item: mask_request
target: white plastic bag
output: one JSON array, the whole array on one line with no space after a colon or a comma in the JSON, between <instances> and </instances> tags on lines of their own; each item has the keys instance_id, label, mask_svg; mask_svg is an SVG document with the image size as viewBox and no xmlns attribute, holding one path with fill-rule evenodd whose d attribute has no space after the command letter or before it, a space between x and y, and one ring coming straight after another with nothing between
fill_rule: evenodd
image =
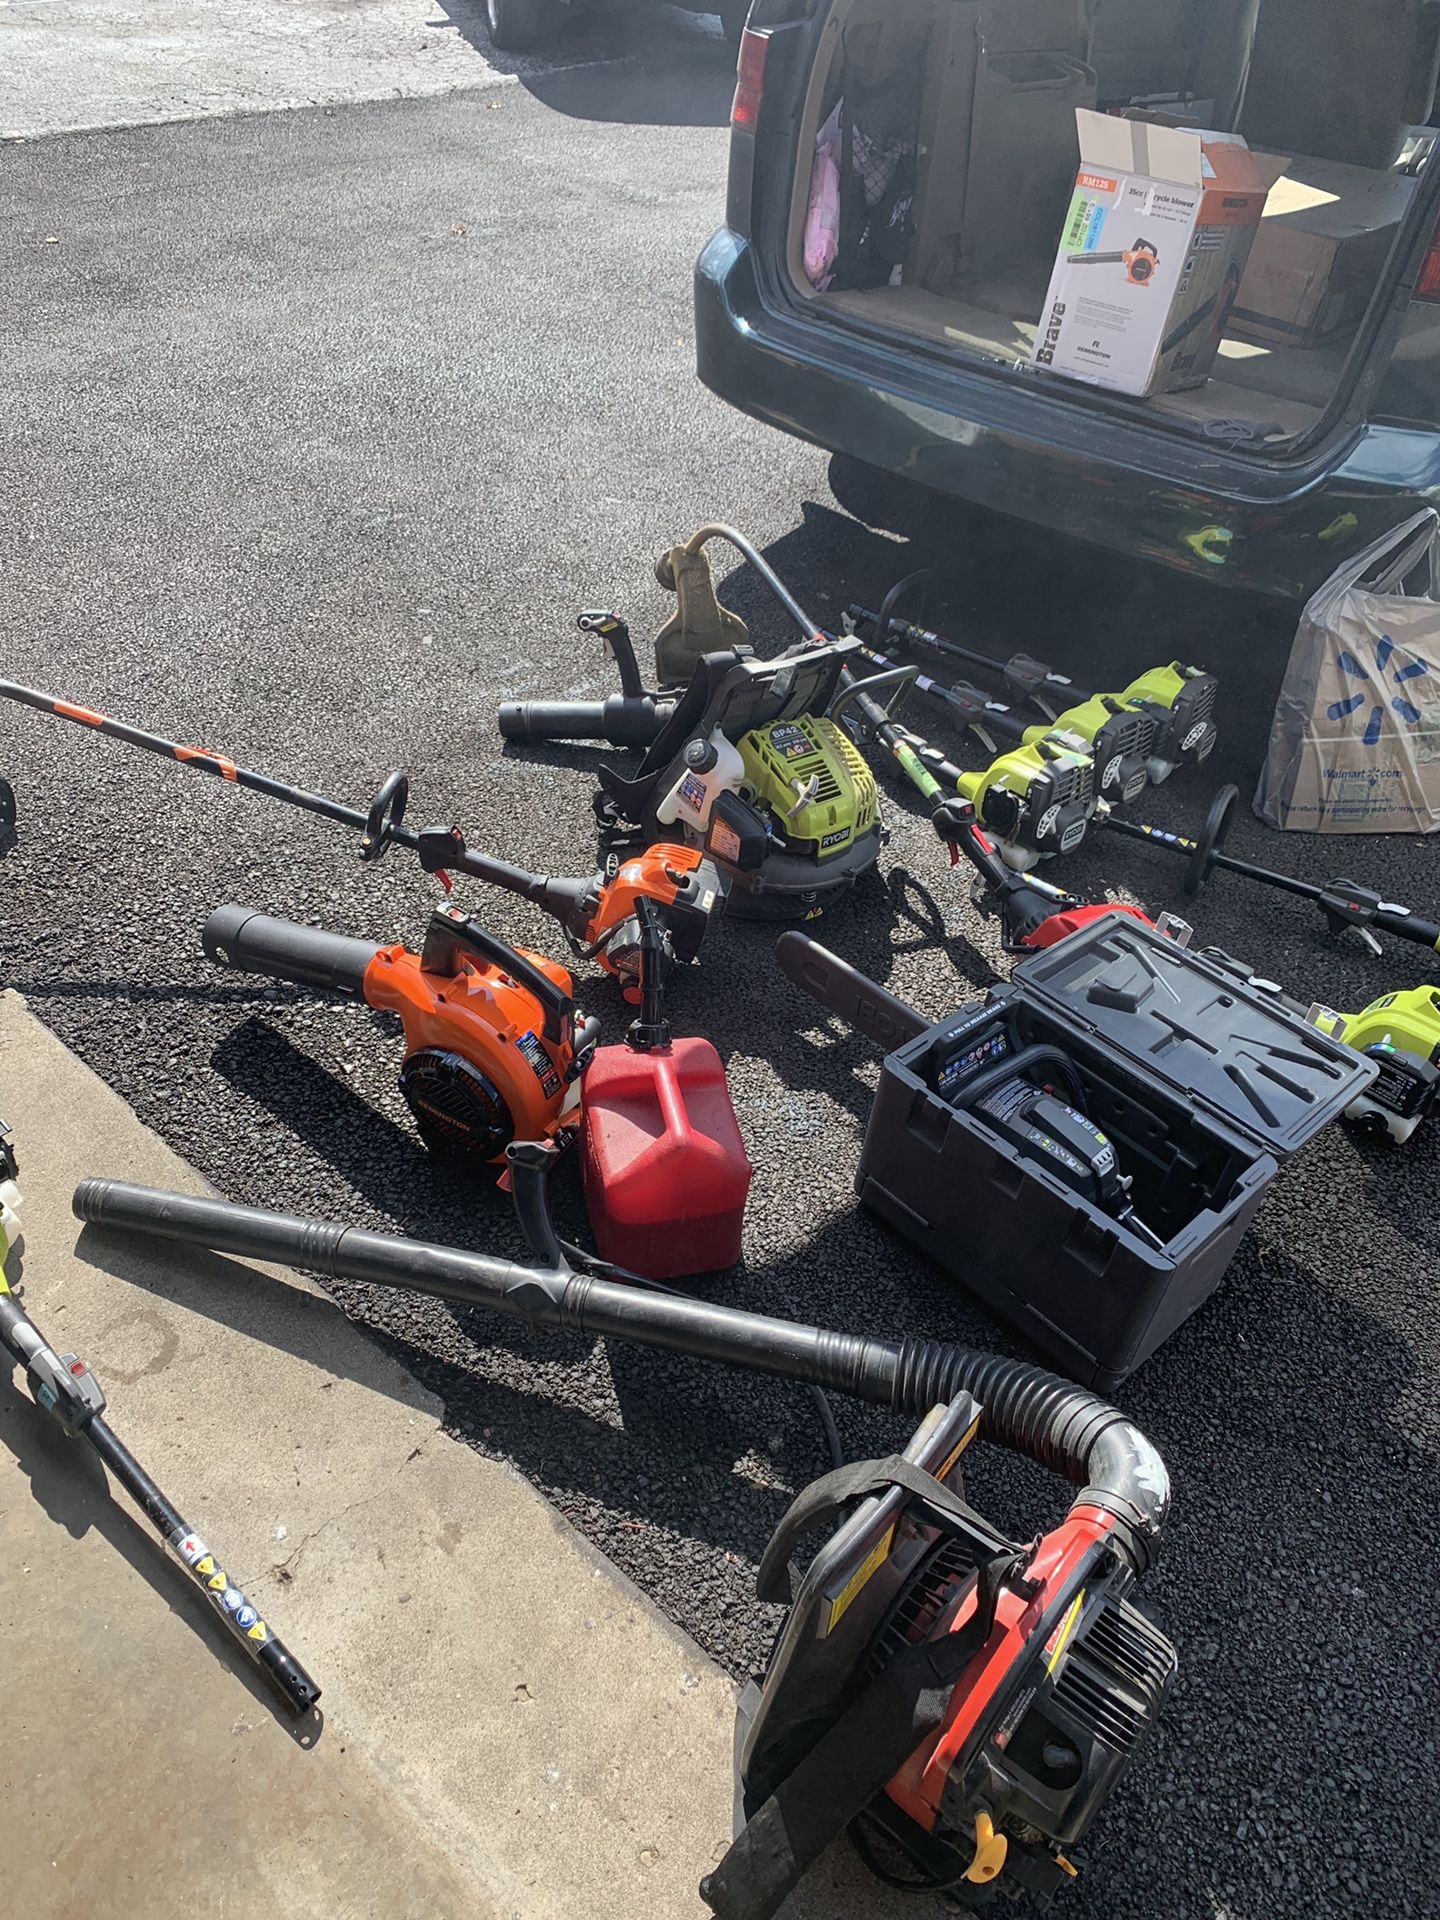
<instances>
[{"instance_id":1,"label":"white plastic bag","mask_svg":"<svg viewBox=\"0 0 1440 1920\"><path fill-rule=\"evenodd\" d=\"M1254 811L1271 827L1329 833L1432 832L1440 828L1440 513L1426 508L1341 566L1310 600L1302 615L1272 724L1271 736L1254 801ZM1417 596L1405 593L1405 582L1429 558L1428 589Z\"/></svg>"}]
</instances>

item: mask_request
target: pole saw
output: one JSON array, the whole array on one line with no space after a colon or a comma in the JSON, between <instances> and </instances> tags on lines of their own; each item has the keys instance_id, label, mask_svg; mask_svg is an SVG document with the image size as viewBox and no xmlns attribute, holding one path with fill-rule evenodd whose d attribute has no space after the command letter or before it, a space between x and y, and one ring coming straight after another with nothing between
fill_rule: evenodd
<instances>
[{"instance_id":1,"label":"pole saw","mask_svg":"<svg viewBox=\"0 0 1440 1920\"><path fill-rule=\"evenodd\" d=\"M72 1352L57 1353L12 1293L4 1271L6 1257L20 1239L20 1199L17 1162L9 1129L0 1121L0 1349L23 1368L33 1401L71 1434L86 1443L147 1518L197 1590L204 1596L236 1644L271 1684L288 1710L297 1717L307 1714L321 1699L321 1691L221 1565L214 1552L187 1522L104 1419L107 1402L103 1390L85 1361Z\"/></svg>"},{"instance_id":2,"label":"pole saw","mask_svg":"<svg viewBox=\"0 0 1440 1920\"><path fill-rule=\"evenodd\" d=\"M409 794L409 778L400 770L390 772L365 811L239 764L222 753L187 746L19 683L0 679L0 696L352 829L360 835L359 858L367 864L381 860L393 845L413 853L449 894L452 874L458 872L527 900L560 923L573 952L625 981L638 981L642 931L635 911L637 899L650 899L662 914L674 958L684 963L696 958L712 913L723 904L727 885L713 861L698 847L658 843L586 879L539 875L471 849L458 826L409 827L404 823Z\"/></svg>"}]
</instances>

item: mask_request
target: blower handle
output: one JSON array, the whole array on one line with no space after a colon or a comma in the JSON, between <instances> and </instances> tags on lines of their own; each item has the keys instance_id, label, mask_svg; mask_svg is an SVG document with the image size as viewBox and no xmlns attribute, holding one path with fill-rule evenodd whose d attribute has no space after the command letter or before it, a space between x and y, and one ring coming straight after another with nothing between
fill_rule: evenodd
<instances>
[{"instance_id":1,"label":"blower handle","mask_svg":"<svg viewBox=\"0 0 1440 1920\"><path fill-rule=\"evenodd\" d=\"M215 965L364 1000L366 971L380 950L377 944L280 919L239 906L229 905L213 910L201 935L204 953Z\"/></svg>"},{"instance_id":2,"label":"blower handle","mask_svg":"<svg viewBox=\"0 0 1440 1920\"><path fill-rule=\"evenodd\" d=\"M528 992L541 1007L545 1037L556 1047L565 1044L574 1009L572 997L537 965L460 910L442 905L433 911L420 959L421 970L452 980L461 973L467 953L494 967Z\"/></svg>"},{"instance_id":3,"label":"blower handle","mask_svg":"<svg viewBox=\"0 0 1440 1920\"><path fill-rule=\"evenodd\" d=\"M503 703L498 709L497 722L502 738L523 742L562 740L603 742L622 748L643 749L651 744L672 712L675 702L644 692L637 696L613 695L603 701L581 702L532 701Z\"/></svg>"},{"instance_id":4,"label":"blower handle","mask_svg":"<svg viewBox=\"0 0 1440 1920\"><path fill-rule=\"evenodd\" d=\"M618 672L622 696L632 699L644 698L645 691L628 624L617 614L607 609L580 612L575 625L580 632L599 635Z\"/></svg>"},{"instance_id":5,"label":"blower handle","mask_svg":"<svg viewBox=\"0 0 1440 1920\"><path fill-rule=\"evenodd\" d=\"M776 958L783 974L817 1001L886 1051L917 1037L931 1024L914 1008L799 931L791 929L776 941Z\"/></svg>"}]
</instances>

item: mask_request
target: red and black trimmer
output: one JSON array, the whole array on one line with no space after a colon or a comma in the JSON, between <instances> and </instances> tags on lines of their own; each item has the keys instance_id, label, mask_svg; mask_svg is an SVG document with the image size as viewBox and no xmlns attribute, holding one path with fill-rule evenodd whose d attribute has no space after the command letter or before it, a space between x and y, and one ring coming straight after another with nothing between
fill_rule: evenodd
<instances>
[{"instance_id":1,"label":"red and black trimmer","mask_svg":"<svg viewBox=\"0 0 1440 1920\"><path fill-rule=\"evenodd\" d=\"M662 914L674 958L685 963L696 958L712 915L723 905L728 884L713 861L699 848L661 842L608 864L604 871L583 879L540 875L471 849L457 826L407 827L404 822L409 793L408 777L398 769L387 777L365 811L240 765L223 754L186 746L18 683L0 680L0 696L341 824L360 834L359 859L378 862L393 845L411 852L450 892L450 875L458 872L526 899L559 922L576 957L592 961L625 981L638 978L640 929L635 911L637 900L649 899Z\"/></svg>"},{"instance_id":2,"label":"red and black trimmer","mask_svg":"<svg viewBox=\"0 0 1440 1920\"><path fill-rule=\"evenodd\" d=\"M655 1347L849 1394L921 1422L904 1453L839 1468L799 1495L760 1563L760 1597L791 1604L766 1666L741 1696L737 1734L737 1835L701 1884L702 1899L723 1920L769 1920L828 1844L848 1828L872 1865L923 1890L1042 1900L1076 1875L1071 1855L1158 1716L1177 1664L1174 1649L1128 1597L1154 1557L1169 1505L1168 1473L1152 1445L1123 1414L1088 1391L1024 1362L914 1338L888 1339L817 1328L573 1272L547 1223L543 1175L551 1150L516 1145L509 1154L516 1205L545 1264L537 1265L103 1179L83 1182L73 1198L76 1216L97 1226L439 1297L550 1327ZM957 1468L976 1431L1067 1478L1079 1489L1063 1520L1023 1544L1008 1539L964 1500ZM792 1588L790 1552L817 1529L828 1536Z\"/></svg>"},{"instance_id":3,"label":"red and black trimmer","mask_svg":"<svg viewBox=\"0 0 1440 1920\"><path fill-rule=\"evenodd\" d=\"M1030 872L1020 874L1006 863L979 828L975 807L968 801L955 799L943 801L930 816L937 833L951 848L952 860L962 853L976 871L974 899L981 911L1000 920L1004 951L1020 953L1051 946L1100 918L1117 914L1155 924L1140 908L1117 902L1088 903Z\"/></svg>"}]
</instances>

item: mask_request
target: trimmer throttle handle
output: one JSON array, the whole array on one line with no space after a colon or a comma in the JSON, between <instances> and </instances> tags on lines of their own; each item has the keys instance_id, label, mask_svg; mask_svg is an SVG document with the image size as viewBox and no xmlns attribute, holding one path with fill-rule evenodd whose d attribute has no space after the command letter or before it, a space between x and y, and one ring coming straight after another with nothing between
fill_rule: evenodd
<instances>
[{"instance_id":1,"label":"trimmer throttle handle","mask_svg":"<svg viewBox=\"0 0 1440 1920\"><path fill-rule=\"evenodd\" d=\"M372 943L276 918L231 904L214 910L201 933L204 952L211 961L222 967L363 999L365 974L379 947Z\"/></svg>"},{"instance_id":2,"label":"trimmer throttle handle","mask_svg":"<svg viewBox=\"0 0 1440 1920\"><path fill-rule=\"evenodd\" d=\"M1216 858L1223 850L1240 797L1239 788L1232 784L1222 787L1216 794L1193 848L1184 878L1184 892L1192 898L1199 894L1207 882Z\"/></svg>"},{"instance_id":3,"label":"trimmer throttle handle","mask_svg":"<svg viewBox=\"0 0 1440 1920\"><path fill-rule=\"evenodd\" d=\"M395 770L390 773L376 794L368 810L361 842L360 857L363 862L376 862L384 856L403 821L409 794L408 777L402 770Z\"/></svg>"}]
</instances>

